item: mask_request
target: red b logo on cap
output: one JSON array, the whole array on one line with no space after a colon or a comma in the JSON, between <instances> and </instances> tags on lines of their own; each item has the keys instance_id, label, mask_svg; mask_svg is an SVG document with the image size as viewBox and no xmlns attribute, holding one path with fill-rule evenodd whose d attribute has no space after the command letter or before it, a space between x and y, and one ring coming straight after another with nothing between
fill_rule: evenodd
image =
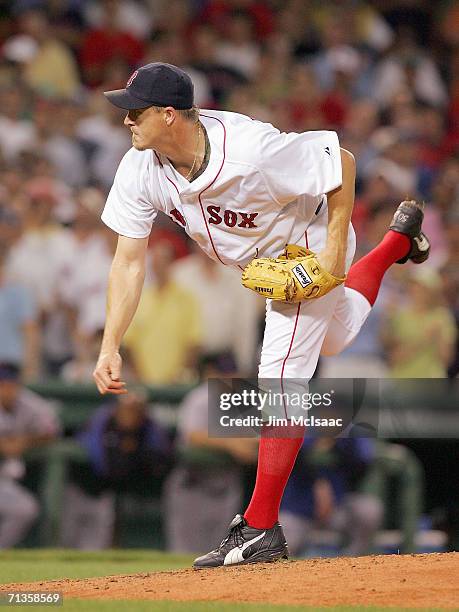
<instances>
[{"instance_id":1,"label":"red b logo on cap","mask_svg":"<svg viewBox=\"0 0 459 612\"><path fill-rule=\"evenodd\" d=\"M138 74L138 70L137 70L132 73L132 74L129 78L127 82L126 87L129 87Z\"/></svg>"}]
</instances>

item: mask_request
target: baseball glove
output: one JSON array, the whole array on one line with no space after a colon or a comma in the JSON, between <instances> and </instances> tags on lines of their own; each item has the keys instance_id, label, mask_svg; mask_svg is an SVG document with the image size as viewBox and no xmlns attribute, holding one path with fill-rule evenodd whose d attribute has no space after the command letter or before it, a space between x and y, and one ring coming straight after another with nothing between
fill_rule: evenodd
<instances>
[{"instance_id":1,"label":"baseball glove","mask_svg":"<svg viewBox=\"0 0 459 612\"><path fill-rule=\"evenodd\" d=\"M336 287L344 282L345 278L336 277L324 269L318 261L315 254L308 249L294 245L287 245L283 253L277 258L254 258L244 269L242 275L242 284L263 296L270 299L293 303L307 299L318 298L323 296Z\"/></svg>"}]
</instances>

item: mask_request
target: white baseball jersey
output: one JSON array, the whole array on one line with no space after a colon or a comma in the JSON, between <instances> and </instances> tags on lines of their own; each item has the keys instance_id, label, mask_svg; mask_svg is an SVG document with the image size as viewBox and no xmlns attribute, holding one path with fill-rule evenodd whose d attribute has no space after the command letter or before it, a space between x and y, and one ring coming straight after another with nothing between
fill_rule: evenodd
<instances>
[{"instance_id":1,"label":"white baseball jersey","mask_svg":"<svg viewBox=\"0 0 459 612\"><path fill-rule=\"evenodd\" d=\"M143 238L148 236L158 211L163 211L184 229L210 257L227 265L245 266L254 256L278 256L287 243L304 243L304 235L308 225L327 207L324 194L338 187L342 181L340 150L337 134L332 131L314 131L302 133L282 133L270 124L257 121L238 113L202 110L199 117L208 134L211 150L208 165L204 172L191 183L178 173L168 158L152 150L141 151L131 148L125 155L120 164L101 219L118 234L134 238Z\"/></svg>"},{"instance_id":2,"label":"white baseball jersey","mask_svg":"<svg viewBox=\"0 0 459 612\"><path fill-rule=\"evenodd\" d=\"M133 148L128 151L120 164L102 216L103 221L118 234L134 238L148 237L158 211L163 211L182 227L210 257L227 265L242 267L254 257L278 256L287 243L296 243L318 251L325 246L328 220L325 194L339 186L342 181L340 149L336 133L331 131L315 131L303 133L281 133L270 124L255 121L246 116L229 112L201 111L200 118L207 131L211 147L209 163L204 172L191 183L178 173L167 158L151 150L140 152ZM267 300L266 323L259 369L259 378L274 379L295 378L307 381L314 372L322 347L326 354L336 354L352 342L369 313L371 306L359 293L341 285L321 298L292 304ZM350 225L346 263L346 270L350 266L355 250L355 235Z\"/></svg>"}]
</instances>

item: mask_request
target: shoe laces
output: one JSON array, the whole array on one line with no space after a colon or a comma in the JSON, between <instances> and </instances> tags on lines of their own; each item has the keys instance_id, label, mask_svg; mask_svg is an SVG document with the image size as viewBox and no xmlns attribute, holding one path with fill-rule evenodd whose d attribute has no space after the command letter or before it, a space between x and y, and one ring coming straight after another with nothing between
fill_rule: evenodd
<instances>
[{"instance_id":1,"label":"shoe laces","mask_svg":"<svg viewBox=\"0 0 459 612\"><path fill-rule=\"evenodd\" d=\"M243 523L239 523L241 524L236 525L229 529L227 534L220 544L219 549L223 548L227 544L232 537L239 548L244 544L245 541L243 535L243 527L244 527Z\"/></svg>"}]
</instances>

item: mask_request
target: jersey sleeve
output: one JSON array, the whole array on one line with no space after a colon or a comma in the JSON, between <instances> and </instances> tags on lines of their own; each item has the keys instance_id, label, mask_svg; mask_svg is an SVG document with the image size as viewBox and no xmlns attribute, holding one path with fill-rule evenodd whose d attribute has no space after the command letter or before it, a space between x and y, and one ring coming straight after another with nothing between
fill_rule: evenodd
<instances>
[{"instance_id":1,"label":"jersey sleeve","mask_svg":"<svg viewBox=\"0 0 459 612\"><path fill-rule=\"evenodd\" d=\"M261 162L258 167L262 174L268 190L273 198L280 204L285 205L300 196L305 195L316 197L333 190L340 186L342 182L342 173L339 141L336 132L330 131L313 131L302 133L282 133L275 129L271 129L265 133L260 142L261 146Z\"/></svg>"},{"instance_id":2,"label":"jersey sleeve","mask_svg":"<svg viewBox=\"0 0 459 612\"><path fill-rule=\"evenodd\" d=\"M121 161L115 176L114 182L108 196L101 218L106 225L119 234L131 238L146 238L150 233L153 222L157 215L157 211L152 201L152 197L149 186L150 180L149 157L147 152L140 152L131 148L125 155Z\"/></svg>"}]
</instances>

